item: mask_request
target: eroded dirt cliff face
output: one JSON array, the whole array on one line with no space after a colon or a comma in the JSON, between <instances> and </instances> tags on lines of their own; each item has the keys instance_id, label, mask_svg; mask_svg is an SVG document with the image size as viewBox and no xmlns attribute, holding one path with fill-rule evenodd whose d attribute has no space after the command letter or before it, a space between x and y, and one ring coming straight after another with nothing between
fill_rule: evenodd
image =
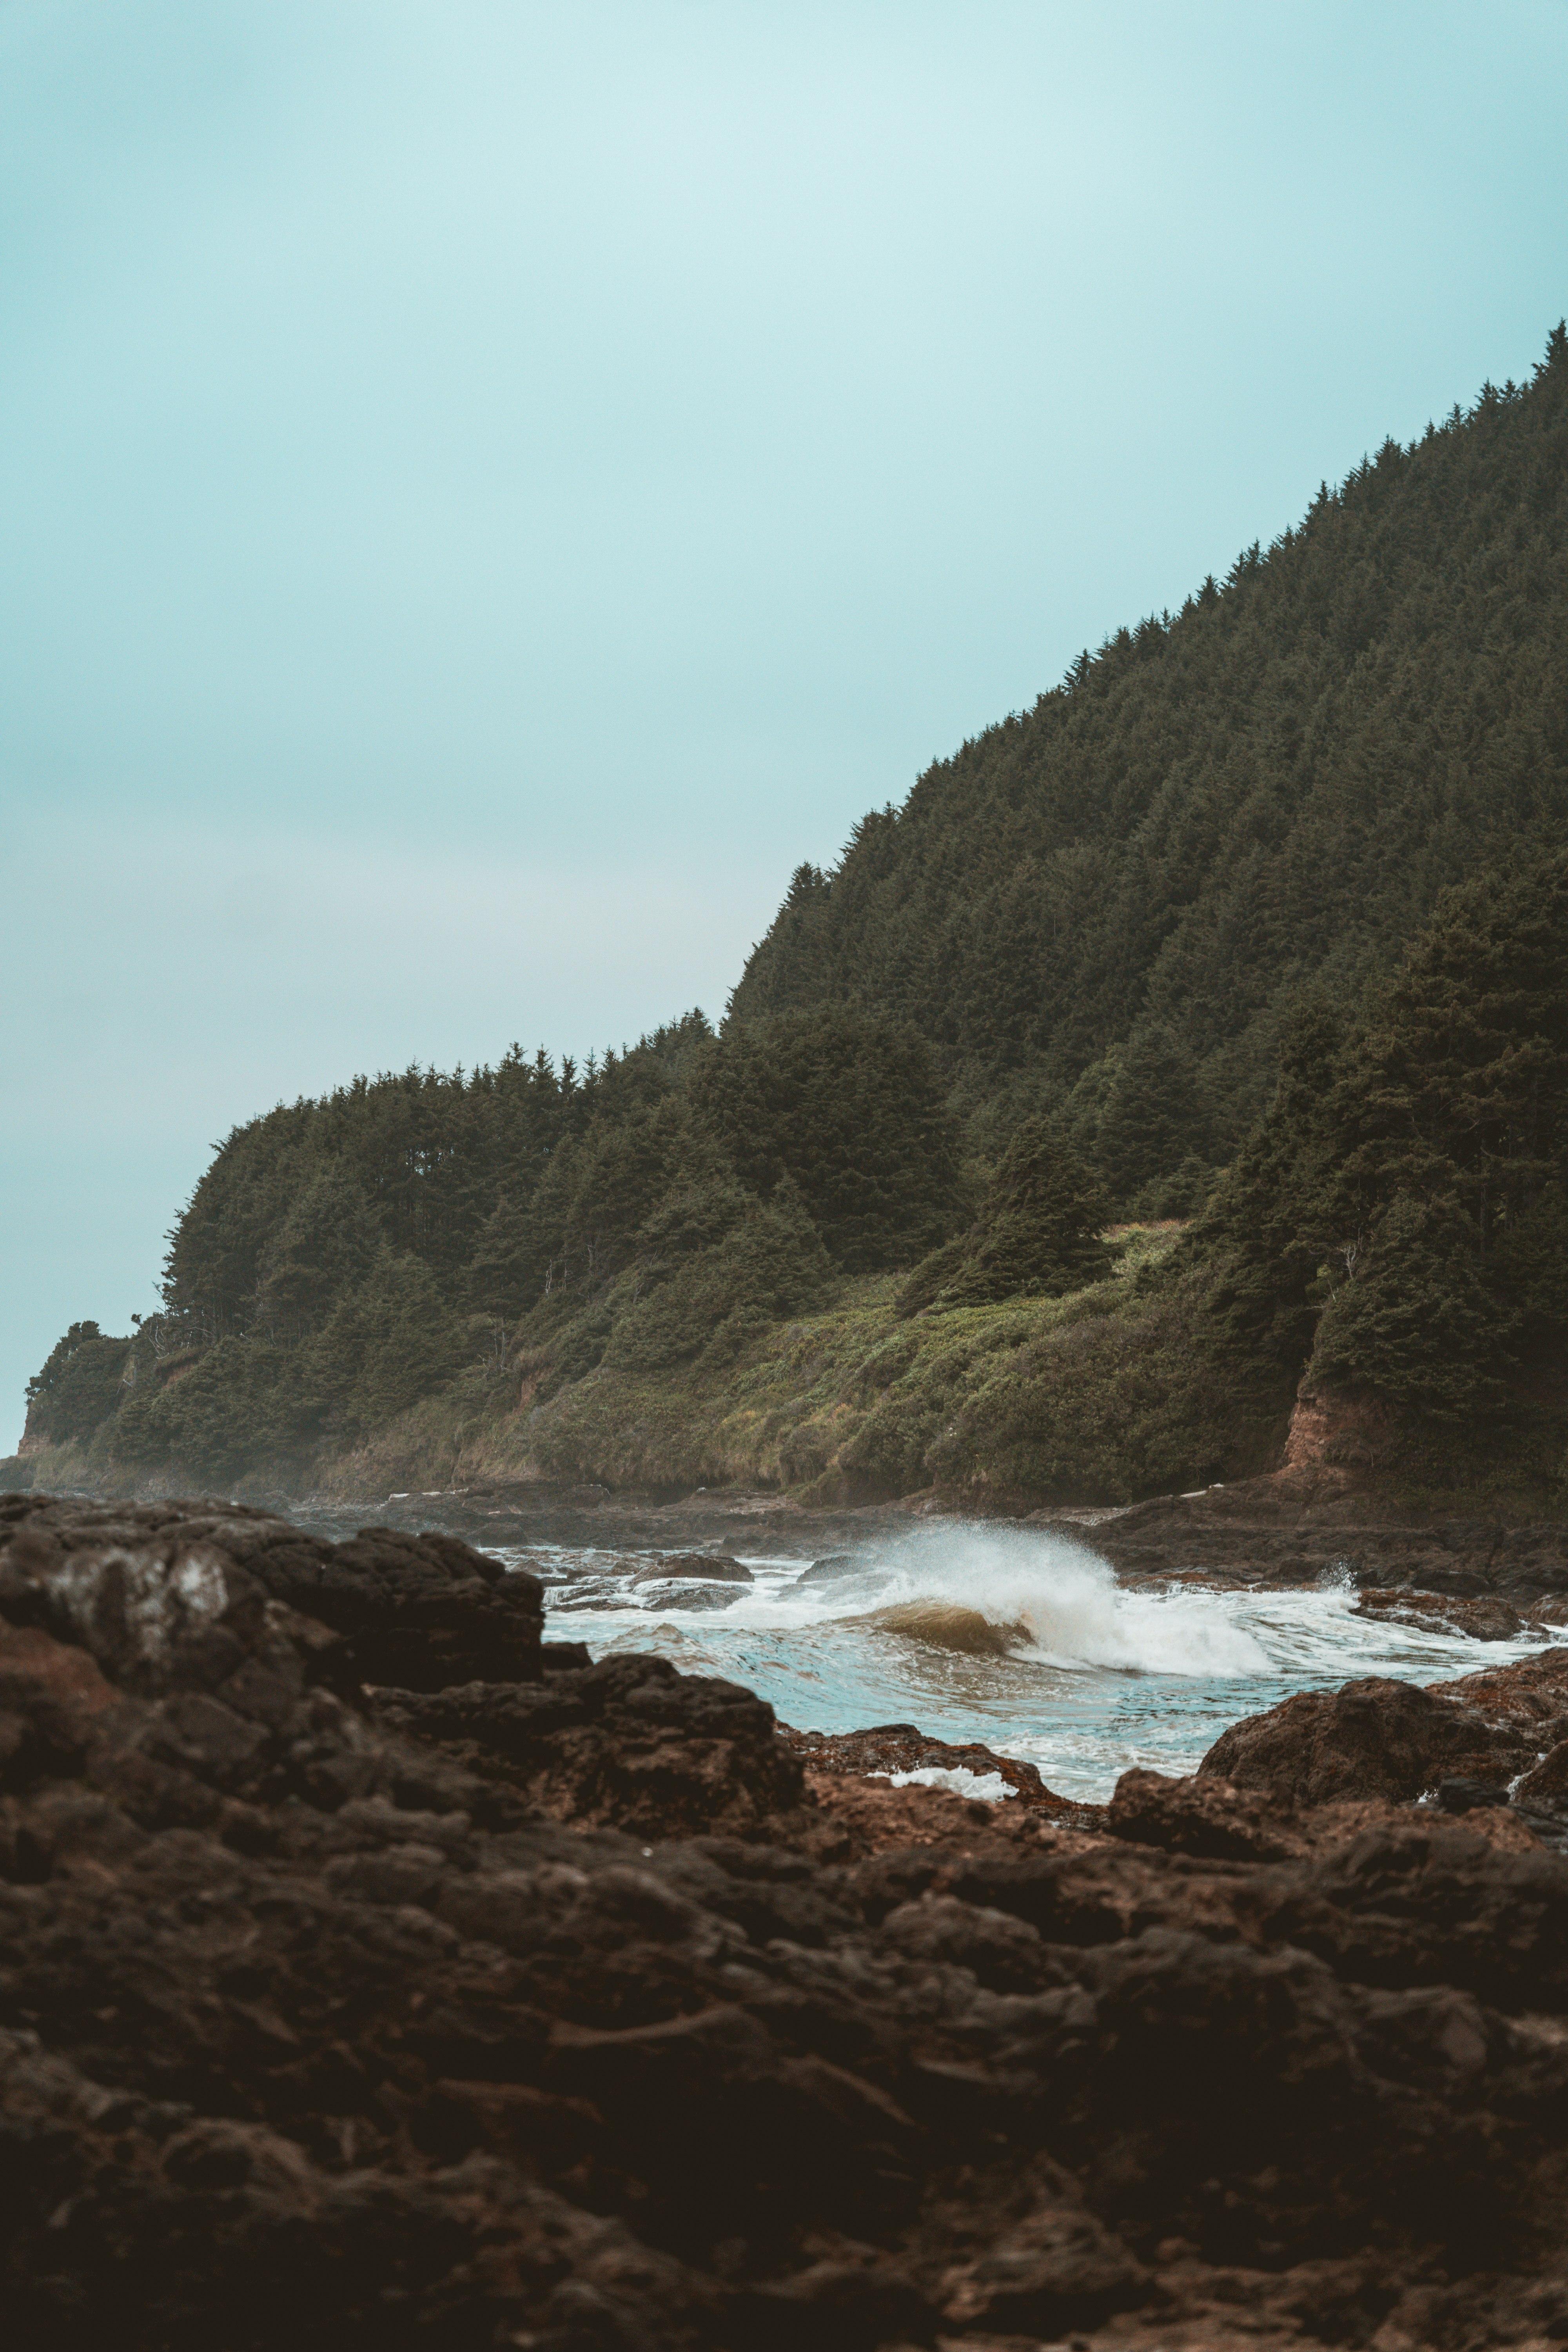
<instances>
[{"instance_id":1,"label":"eroded dirt cliff face","mask_svg":"<svg viewBox=\"0 0 1568 2352\"><path fill-rule=\"evenodd\" d=\"M538 1589L453 1539L371 1530L336 1546L258 1513L195 1504L114 1509L19 1496L0 1500L0 2225L7 2339L52 2352L272 2352L282 2343L552 2352L863 2352L907 2345L1189 2347L1537 2345L1568 2336L1568 1862L1552 1848L1568 1653L1432 1698L1462 1761L1543 1774L1533 1811L1479 1801L1458 1816L1333 1780L1333 1757L1411 1750L1410 1704L1373 1689L1352 1725L1239 1727L1234 1765L1180 1782L1130 1773L1109 1808L1068 1808L1031 1791L994 1806L863 1777L846 1755L803 1756L749 1693L635 1657L601 1662L542 1642Z\"/></svg>"},{"instance_id":2,"label":"eroded dirt cliff face","mask_svg":"<svg viewBox=\"0 0 1568 2352\"><path fill-rule=\"evenodd\" d=\"M1283 1467L1301 1470L1327 1466L1347 1466L1371 1471L1386 1451L1391 1433L1391 1414L1380 1399L1303 1388L1292 1408L1283 1452Z\"/></svg>"}]
</instances>

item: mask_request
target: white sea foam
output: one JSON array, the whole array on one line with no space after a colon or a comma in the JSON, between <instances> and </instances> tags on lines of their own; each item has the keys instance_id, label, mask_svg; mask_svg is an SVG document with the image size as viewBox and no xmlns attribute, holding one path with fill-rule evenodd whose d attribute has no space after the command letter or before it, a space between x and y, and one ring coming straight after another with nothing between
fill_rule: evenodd
<instances>
[{"instance_id":1,"label":"white sea foam","mask_svg":"<svg viewBox=\"0 0 1568 2352\"><path fill-rule=\"evenodd\" d=\"M1192 1676L1241 1677L1267 1671L1268 1655L1254 1636L1237 1622L1225 1595L1205 1591L1142 1592L1121 1588L1108 1564L1082 1547L1041 1530L956 1522L899 1544L869 1549L867 1568L880 1570L886 1580L875 1603L878 1619L896 1633L900 1613L913 1637L942 1642L942 1612L979 1617L1000 1636L996 1647L1014 1646L1022 1636L1042 1661ZM913 1615L920 1602L931 1606L929 1631ZM973 1651L980 1646L972 1633L951 1645Z\"/></svg>"},{"instance_id":2,"label":"white sea foam","mask_svg":"<svg viewBox=\"0 0 1568 2352\"><path fill-rule=\"evenodd\" d=\"M918 1785L945 1789L956 1794L994 1803L1013 1798L1017 1794L999 1772L979 1774L965 1767L926 1767L886 1774L872 1773L867 1777L889 1779L893 1787Z\"/></svg>"},{"instance_id":3,"label":"white sea foam","mask_svg":"<svg viewBox=\"0 0 1568 2352\"><path fill-rule=\"evenodd\" d=\"M1190 1773L1225 1726L1300 1690L1383 1674L1423 1684L1525 1654L1535 1641L1483 1643L1463 1635L1359 1616L1349 1577L1328 1577L1313 1588L1203 1590L1187 1584L1123 1588L1091 1547L1043 1528L941 1519L859 1544L842 1576L803 1582L801 1559L747 1553L752 1583L704 1593L710 1605L691 1609L668 1582L633 1582L649 1558L540 1547L525 1562L550 1573L549 1606L595 1654L659 1650L689 1673L722 1675L761 1692L789 1724L834 1732L896 1720L1035 1762L1048 1786L1067 1795L1104 1799L1130 1764Z\"/></svg>"}]
</instances>

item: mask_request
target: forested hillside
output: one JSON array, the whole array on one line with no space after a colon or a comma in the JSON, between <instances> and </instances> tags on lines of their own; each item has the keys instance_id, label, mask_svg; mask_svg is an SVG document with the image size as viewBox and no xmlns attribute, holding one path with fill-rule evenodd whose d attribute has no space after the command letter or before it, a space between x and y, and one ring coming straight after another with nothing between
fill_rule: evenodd
<instances>
[{"instance_id":1,"label":"forested hillside","mask_svg":"<svg viewBox=\"0 0 1568 2352\"><path fill-rule=\"evenodd\" d=\"M278 1109L236 1130L219 1149L170 1237L162 1311L121 1339L74 1323L29 1387L28 1444L53 1447L92 1441L100 1458L153 1472L178 1464L206 1481L308 1463L321 1448L350 1444L451 1383L514 1386L520 1360L543 1356L552 1391L610 1359L650 1370L733 1354L745 1334L823 1298L843 1278L910 1264L964 1218L974 1185L929 1050L913 1031L858 1007L833 1006L716 1037L699 1013L581 1072L512 1050L499 1067L447 1076L411 1070Z\"/></svg>"},{"instance_id":2,"label":"forested hillside","mask_svg":"<svg viewBox=\"0 0 1568 2352\"><path fill-rule=\"evenodd\" d=\"M1206 580L1180 611L1121 630L1058 688L927 771L901 807L867 814L831 875L803 866L733 995L733 1021L839 997L876 1003L910 1019L933 1045L962 1106L1008 1098L1050 1108L1072 1088L1075 1133L1121 1194L1170 1173L1185 1154L1224 1162L1269 1098L1279 1024L1304 982L1315 976L1342 998L1392 957L1448 884L1531 842L1559 838L1568 803L1568 349L1560 326L1530 386L1491 389L1407 447L1390 440L1271 547L1245 551L1223 583Z\"/></svg>"},{"instance_id":3,"label":"forested hillside","mask_svg":"<svg viewBox=\"0 0 1568 2352\"><path fill-rule=\"evenodd\" d=\"M55 1480L428 1484L472 1469L667 1484L764 1478L823 1497L910 1492L1117 1499L1266 1465L1302 1377L1371 1400L1409 1477L1557 1491L1568 1453L1568 339L1559 327L1531 386L1491 390L1408 449L1389 444L1274 547L1076 665L1068 683L922 776L903 809L868 817L831 877L803 867L716 1034L700 1012L581 1069L514 1048L495 1069L385 1076L268 1112L226 1139L170 1235L161 1310L120 1338L74 1321L30 1386L26 1451Z\"/></svg>"}]
</instances>

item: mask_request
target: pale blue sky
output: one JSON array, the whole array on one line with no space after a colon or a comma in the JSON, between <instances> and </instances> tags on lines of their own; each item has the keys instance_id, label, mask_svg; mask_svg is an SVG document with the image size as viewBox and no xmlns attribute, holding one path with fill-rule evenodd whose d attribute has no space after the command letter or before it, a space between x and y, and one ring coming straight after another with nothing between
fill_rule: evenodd
<instances>
[{"instance_id":1,"label":"pale blue sky","mask_svg":"<svg viewBox=\"0 0 1568 2352\"><path fill-rule=\"evenodd\" d=\"M495 1057L511 1038L583 1052L700 1003L716 1015L798 860L830 860L863 808L902 796L923 763L1054 682L1074 654L1269 538L1367 449L1531 365L1568 299L1568 11L1563 0L1005 5L529 5L486 0L0 0L0 795L5 859L0 1451L20 1433L22 1383L68 1320L151 1308L163 1234L217 1138L250 1113L370 1068Z\"/></svg>"}]
</instances>

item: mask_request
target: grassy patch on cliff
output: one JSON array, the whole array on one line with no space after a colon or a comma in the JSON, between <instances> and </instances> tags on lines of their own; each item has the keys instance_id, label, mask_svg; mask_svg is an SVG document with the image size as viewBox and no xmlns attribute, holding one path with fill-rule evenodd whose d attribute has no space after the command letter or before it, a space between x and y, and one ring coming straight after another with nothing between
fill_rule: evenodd
<instances>
[{"instance_id":1,"label":"grassy patch on cliff","mask_svg":"<svg viewBox=\"0 0 1568 2352\"><path fill-rule=\"evenodd\" d=\"M742 1342L731 1360L647 1373L605 1361L511 1420L485 1451L552 1477L654 1487L766 1483L821 1503L894 1497L935 1485L978 1506L1024 1494L1040 1501L1120 1500L1260 1466L1281 1432L1289 1394L1241 1399L1205 1367L1193 1321L1196 1301L1180 1286L1149 1296L1134 1280L1138 1270L1167 1255L1179 1228L1170 1224L1121 1229L1115 1269L1107 1278L1067 1296L897 1315L898 1276L847 1280L821 1311L773 1325Z\"/></svg>"}]
</instances>

